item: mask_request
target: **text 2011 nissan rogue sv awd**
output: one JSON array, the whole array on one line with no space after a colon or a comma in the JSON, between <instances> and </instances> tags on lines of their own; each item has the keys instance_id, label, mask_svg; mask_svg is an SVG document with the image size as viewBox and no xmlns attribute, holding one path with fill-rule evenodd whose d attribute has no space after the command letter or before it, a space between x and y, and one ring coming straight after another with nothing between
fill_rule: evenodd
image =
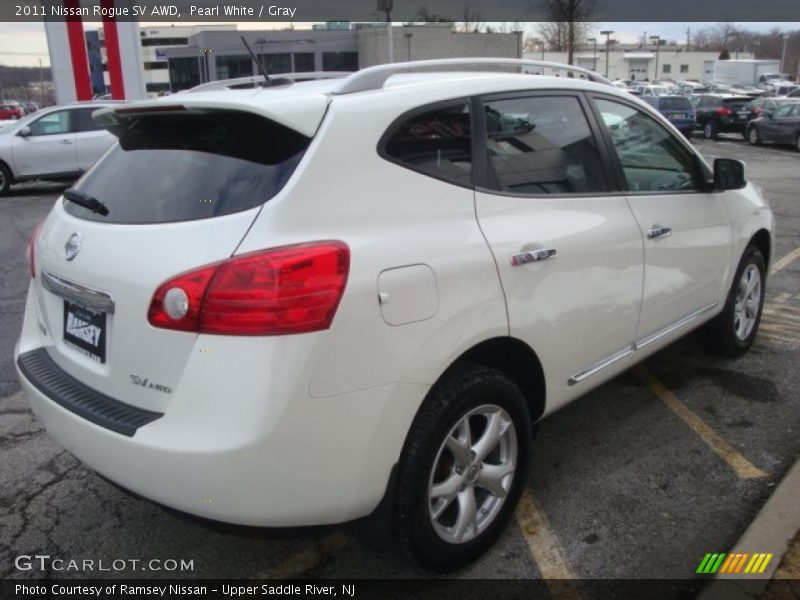
<instances>
[{"instance_id":1,"label":"text 2011 nissan rogue sv awd","mask_svg":"<svg viewBox=\"0 0 800 600\"><path fill-rule=\"evenodd\" d=\"M189 93L101 110L94 116L120 140L55 206L30 241L31 282L22 332L15 355L19 376L37 414L57 441L98 473L143 496L186 512L225 522L274 527L340 523L377 513L387 515L396 546L425 569L450 569L477 557L501 533L526 484L534 423L702 324L708 347L730 357L748 350L758 329L772 247L773 216L756 186L745 182L741 162L719 158L712 169L662 115L598 77L550 77L508 72L453 73L459 60L400 66L439 70L435 73L397 75L398 65L374 67L341 79L245 89Z\"/></svg>"}]
</instances>

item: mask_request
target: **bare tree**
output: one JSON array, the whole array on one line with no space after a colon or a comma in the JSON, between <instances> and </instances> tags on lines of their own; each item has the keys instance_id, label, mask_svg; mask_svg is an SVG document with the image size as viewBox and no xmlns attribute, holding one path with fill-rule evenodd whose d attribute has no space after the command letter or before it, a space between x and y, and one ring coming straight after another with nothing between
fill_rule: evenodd
<instances>
[{"instance_id":1,"label":"bare tree","mask_svg":"<svg viewBox=\"0 0 800 600\"><path fill-rule=\"evenodd\" d=\"M462 20L464 32L478 33L481 30L482 24L480 20L480 12L476 10L474 11L471 9L469 3L464 5Z\"/></svg>"},{"instance_id":2,"label":"bare tree","mask_svg":"<svg viewBox=\"0 0 800 600\"><path fill-rule=\"evenodd\" d=\"M598 0L540 0L541 13L548 21L540 24L537 32L549 47L558 51L566 51L568 55L568 63L573 65L576 46L583 42L591 26L590 23L598 10Z\"/></svg>"}]
</instances>

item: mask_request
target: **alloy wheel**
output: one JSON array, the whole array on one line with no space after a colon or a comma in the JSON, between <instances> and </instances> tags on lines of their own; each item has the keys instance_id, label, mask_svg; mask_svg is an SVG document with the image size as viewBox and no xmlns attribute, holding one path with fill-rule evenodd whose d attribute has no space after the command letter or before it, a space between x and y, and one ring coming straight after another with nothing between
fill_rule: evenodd
<instances>
[{"instance_id":1,"label":"alloy wheel","mask_svg":"<svg viewBox=\"0 0 800 600\"><path fill-rule=\"evenodd\" d=\"M761 273L756 265L750 263L742 274L737 290L734 308L734 330L738 339L744 341L750 336L758 318L761 300Z\"/></svg>"},{"instance_id":2,"label":"alloy wheel","mask_svg":"<svg viewBox=\"0 0 800 600\"><path fill-rule=\"evenodd\" d=\"M512 486L518 458L518 443L516 430L509 414L497 405L487 404L473 409L461 417L442 442L433 465L428 488L428 514L433 528L439 537L448 543L459 544L472 540L485 531L497 517Z\"/></svg>"},{"instance_id":3,"label":"alloy wheel","mask_svg":"<svg viewBox=\"0 0 800 600\"><path fill-rule=\"evenodd\" d=\"M749 132L749 142L753 145L757 145L759 141L758 136L758 132L756 128L752 127Z\"/></svg>"}]
</instances>

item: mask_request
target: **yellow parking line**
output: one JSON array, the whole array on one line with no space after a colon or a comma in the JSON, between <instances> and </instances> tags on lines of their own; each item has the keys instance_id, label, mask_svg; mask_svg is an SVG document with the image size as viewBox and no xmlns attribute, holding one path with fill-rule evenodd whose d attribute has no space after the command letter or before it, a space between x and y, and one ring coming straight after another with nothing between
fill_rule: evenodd
<instances>
[{"instance_id":1,"label":"yellow parking line","mask_svg":"<svg viewBox=\"0 0 800 600\"><path fill-rule=\"evenodd\" d=\"M756 478L767 477L766 473L757 468L738 452L712 429L695 413L682 402L646 368L642 366L638 366L633 369L633 373L677 416L682 420L716 453L732 467L740 478Z\"/></svg>"},{"instance_id":2,"label":"yellow parking line","mask_svg":"<svg viewBox=\"0 0 800 600\"><path fill-rule=\"evenodd\" d=\"M800 246L774 263L771 272L775 273L781 270L790 264L796 259L800 258Z\"/></svg>"},{"instance_id":3,"label":"yellow parking line","mask_svg":"<svg viewBox=\"0 0 800 600\"><path fill-rule=\"evenodd\" d=\"M292 555L285 561L273 568L259 573L253 578L257 579L289 579L301 577L321 564L337 551L347 544L349 540L344 534L337 532L328 535L311 544L307 548Z\"/></svg>"},{"instance_id":4,"label":"yellow parking line","mask_svg":"<svg viewBox=\"0 0 800 600\"><path fill-rule=\"evenodd\" d=\"M760 330L779 333L780 334L792 335L797 336L798 332L798 327L781 323L776 323L772 321L762 321L759 326Z\"/></svg>"},{"instance_id":5,"label":"yellow parking line","mask_svg":"<svg viewBox=\"0 0 800 600\"><path fill-rule=\"evenodd\" d=\"M791 294L790 294L786 292L781 292L775 299L774 301L778 303L782 303L791 298Z\"/></svg>"},{"instance_id":6,"label":"yellow parking line","mask_svg":"<svg viewBox=\"0 0 800 600\"><path fill-rule=\"evenodd\" d=\"M527 487L523 492L518 506L516 510L516 519L527 543L533 559L540 571L545 582L554 598L576 600L580 597L577 587L571 582L575 577L562 555L559 543L552 532L547 518L533 494Z\"/></svg>"},{"instance_id":7,"label":"yellow parking line","mask_svg":"<svg viewBox=\"0 0 800 600\"><path fill-rule=\"evenodd\" d=\"M779 320L785 320L800 323L800 314L792 314L781 309L773 309L766 306L763 310L763 314L773 317Z\"/></svg>"},{"instance_id":8,"label":"yellow parking line","mask_svg":"<svg viewBox=\"0 0 800 600\"><path fill-rule=\"evenodd\" d=\"M760 331L759 330L758 337L780 342L788 344L794 344L800 341L796 338L792 338L775 334L770 332Z\"/></svg>"}]
</instances>

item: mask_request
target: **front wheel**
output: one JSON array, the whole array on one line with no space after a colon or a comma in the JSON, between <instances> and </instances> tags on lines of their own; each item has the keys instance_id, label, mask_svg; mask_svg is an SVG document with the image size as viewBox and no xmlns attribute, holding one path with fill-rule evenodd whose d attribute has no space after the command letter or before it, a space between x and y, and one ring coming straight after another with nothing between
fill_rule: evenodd
<instances>
[{"instance_id":1,"label":"front wheel","mask_svg":"<svg viewBox=\"0 0 800 600\"><path fill-rule=\"evenodd\" d=\"M706 139L713 140L717 140L717 128L714 122L710 121L704 126L703 130L703 134Z\"/></svg>"},{"instance_id":2,"label":"front wheel","mask_svg":"<svg viewBox=\"0 0 800 600\"><path fill-rule=\"evenodd\" d=\"M469 563L488 549L504 529L519 499L527 477L532 434L531 422L525 398L518 386L500 371L476 365L458 365L436 385L424 402L411 427L400 462L393 520L393 533L397 547L422 568L437 571L451 570Z\"/></svg>"},{"instance_id":3,"label":"front wheel","mask_svg":"<svg viewBox=\"0 0 800 600\"><path fill-rule=\"evenodd\" d=\"M800 135L799 133L795 143L795 147L798 152L800 152Z\"/></svg>"},{"instance_id":4,"label":"front wheel","mask_svg":"<svg viewBox=\"0 0 800 600\"><path fill-rule=\"evenodd\" d=\"M12 175L10 171L7 166L0 162L0 196L1 196L7 193L11 185L12 181Z\"/></svg>"},{"instance_id":5,"label":"front wheel","mask_svg":"<svg viewBox=\"0 0 800 600\"><path fill-rule=\"evenodd\" d=\"M747 351L752 344L757 332L762 312L765 293L766 266L762 253L753 245L747 247L739 266L722 312L705 326L703 332L703 339L707 348L716 354L727 357L736 357Z\"/></svg>"}]
</instances>

